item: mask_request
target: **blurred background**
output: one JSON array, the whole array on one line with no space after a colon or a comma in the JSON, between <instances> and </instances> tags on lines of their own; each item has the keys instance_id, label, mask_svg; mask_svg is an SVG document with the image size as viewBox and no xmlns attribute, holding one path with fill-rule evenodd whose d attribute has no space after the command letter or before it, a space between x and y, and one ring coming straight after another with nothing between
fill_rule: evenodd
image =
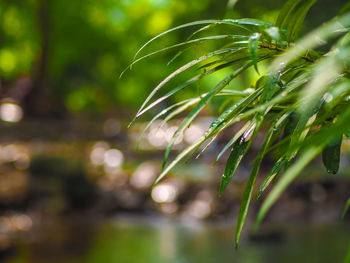
<instances>
[{"instance_id":1,"label":"blurred background","mask_svg":"<svg viewBox=\"0 0 350 263\"><path fill-rule=\"evenodd\" d=\"M162 79L205 48L200 45L167 67L167 62L175 55L174 51L151 57L137 64L119 80L119 75L131 62L135 53L148 39L170 28L193 20L252 17L274 22L284 1L276 0L260 0L240 1L232 8L227 0L101 0L97 1L41 0L0 0L0 262L54 262L217 262L282 262L331 262L341 262L350 243L349 215L340 230L337 225L346 200L350 197L350 143L343 144L340 174L333 176L328 175L318 159L312 163L296 182L286 191L273 208L258 232L252 233L250 226L259 207L259 202L254 202L248 215L248 222L239 251L235 252L233 246L234 229L241 198L255 152L260 146L258 140L221 199L217 197L219 183L226 159L211 169L215 156L238 127L233 127L216 141L203 156L184 165L180 165L161 183L152 189L152 183L159 173L164 150L180 121L174 119L160 128L157 121L141 139L139 150L136 146L142 130L153 116L167 105L198 94L196 89L185 90L153 110L128 130L128 124L147 95ZM312 8L304 27L304 32L313 28L332 18L347 0L321 0ZM213 102L176 143L175 152L200 137L219 110L218 103ZM184 40L194 31L190 28L172 33L152 44L147 51L155 50ZM243 90L258 77L252 70L232 83ZM203 92L217 82L225 72L202 82ZM272 159L266 158L261 173L267 173L271 167ZM184 72L176 81L180 82L189 78Z\"/></svg>"}]
</instances>

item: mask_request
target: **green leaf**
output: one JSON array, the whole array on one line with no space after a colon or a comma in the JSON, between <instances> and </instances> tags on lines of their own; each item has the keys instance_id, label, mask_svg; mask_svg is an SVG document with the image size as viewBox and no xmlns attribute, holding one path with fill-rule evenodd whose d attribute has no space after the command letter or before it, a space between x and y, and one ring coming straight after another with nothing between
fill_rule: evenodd
<instances>
[{"instance_id":1,"label":"green leaf","mask_svg":"<svg viewBox=\"0 0 350 263\"><path fill-rule=\"evenodd\" d=\"M349 11L350 11L350 2L346 2L348 3L344 4L342 8L340 9L339 14L339 15L343 15Z\"/></svg>"},{"instance_id":2,"label":"green leaf","mask_svg":"<svg viewBox=\"0 0 350 263\"><path fill-rule=\"evenodd\" d=\"M276 177L287 162L287 160L283 157L281 157L274 165L267 176L266 176L259 189L258 195L257 196L257 200L260 199L260 198L262 194L269 185Z\"/></svg>"},{"instance_id":3,"label":"green leaf","mask_svg":"<svg viewBox=\"0 0 350 263\"><path fill-rule=\"evenodd\" d=\"M308 140L308 141L303 148L303 152L294 164L290 166L274 187L265 200L259 211L255 224L256 229L270 208L286 188L300 173L306 166L309 163L314 159L333 138L341 134L348 125L350 117L350 108L349 108L340 114L334 124L330 127L325 127L317 132L311 137Z\"/></svg>"},{"instance_id":4,"label":"green leaf","mask_svg":"<svg viewBox=\"0 0 350 263\"><path fill-rule=\"evenodd\" d=\"M161 33L145 43L136 53L134 57L134 61L135 60L139 53L147 46L152 42L157 39L169 33L180 29L198 25L211 24L219 25L222 24L232 25L235 26L240 27L252 33L254 32L246 26L253 26L265 28L268 28L273 26L274 25L268 22L255 19L243 18L244 19L239 19L233 20L235 19L213 20L203 20L187 23L173 28Z\"/></svg>"},{"instance_id":5,"label":"green leaf","mask_svg":"<svg viewBox=\"0 0 350 263\"><path fill-rule=\"evenodd\" d=\"M268 77L266 81L266 82L263 86L263 91L260 100L260 104L262 104L268 101L270 101L274 94L280 87L277 85L280 79L280 73L273 73L275 74L270 74L266 76Z\"/></svg>"},{"instance_id":6,"label":"green leaf","mask_svg":"<svg viewBox=\"0 0 350 263\"><path fill-rule=\"evenodd\" d=\"M350 138L350 129L349 129L345 131L344 134L349 140Z\"/></svg>"},{"instance_id":7,"label":"green leaf","mask_svg":"<svg viewBox=\"0 0 350 263\"><path fill-rule=\"evenodd\" d=\"M196 98L179 107L172 112L168 114L164 120L163 120L161 125L163 125L172 119L177 115L183 112L200 101L202 99L200 98Z\"/></svg>"},{"instance_id":8,"label":"green leaf","mask_svg":"<svg viewBox=\"0 0 350 263\"><path fill-rule=\"evenodd\" d=\"M180 50L182 51L179 51L168 61L167 66L168 66L173 62L184 53L184 50Z\"/></svg>"},{"instance_id":9,"label":"green leaf","mask_svg":"<svg viewBox=\"0 0 350 263\"><path fill-rule=\"evenodd\" d=\"M130 69L137 63L145 59L163 52L186 45L195 44L200 43L204 43L209 41L227 39L233 40L236 39L245 39L249 38L243 35L216 35L214 36L210 36L196 39L190 40L173 45L163 48L147 54L137 59L136 59L129 65L124 69L120 75L120 77L129 69ZM184 51L180 51L166 64L168 65L176 59ZM234 42L241 43L241 41L232 41Z\"/></svg>"},{"instance_id":10,"label":"green leaf","mask_svg":"<svg viewBox=\"0 0 350 263\"><path fill-rule=\"evenodd\" d=\"M291 14L297 5L304 0L288 0L283 6L278 16L276 21L276 25L281 28L285 27L285 24L289 21Z\"/></svg>"},{"instance_id":11,"label":"green leaf","mask_svg":"<svg viewBox=\"0 0 350 263\"><path fill-rule=\"evenodd\" d=\"M288 149L288 147L290 143L290 138L294 132L300 119L300 116L298 112L294 111L293 111L288 118L286 122L286 126L284 127L284 131L281 140L281 145L280 145L278 150L279 154L279 156L285 156Z\"/></svg>"},{"instance_id":12,"label":"green leaf","mask_svg":"<svg viewBox=\"0 0 350 263\"><path fill-rule=\"evenodd\" d=\"M236 231L235 238L235 246L237 250L238 244L245 220L247 215L250 202L257 175L260 167L261 162L266 153L266 151L274 136L279 134L283 125L287 118L290 112L284 114L279 118L277 118L266 136L256 159L255 159L253 167L244 192L241 204L237 221Z\"/></svg>"},{"instance_id":13,"label":"green leaf","mask_svg":"<svg viewBox=\"0 0 350 263\"><path fill-rule=\"evenodd\" d=\"M343 221L346 214L350 206L350 199L348 199L344 207L344 209L341 216L340 221Z\"/></svg>"},{"instance_id":14,"label":"green leaf","mask_svg":"<svg viewBox=\"0 0 350 263\"><path fill-rule=\"evenodd\" d=\"M219 196L222 196L223 192L232 178L238 167L242 159L246 152L249 142L245 140L243 134L234 144L226 164L226 167L223 175L222 178L219 191Z\"/></svg>"},{"instance_id":15,"label":"green leaf","mask_svg":"<svg viewBox=\"0 0 350 263\"><path fill-rule=\"evenodd\" d=\"M238 1L239 0L228 0L227 7L227 9L233 9L234 7Z\"/></svg>"},{"instance_id":16,"label":"green leaf","mask_svg":"<svg viewBox=\"0 0 350 263\"><path fill-rule=\"evenodd\" d=\"M344 263L350 263L350 243L347 249L345 258Z\"/></svg>"},{"instance_id":17,"label":"green leaf","mask_svg":"<svg viewBox=\"0 0 350 263\"><path fill-rule=\"evenodd\" d=\"M257 65L258 47L259 39L261 35L260 33L254 33L249 39L248 45L248 49L252 59L254 67L257 73L260 74L258 70Z\"/></svg>"},{"instance_id":18,"label":"green leaf","mask_svg":"<svg viewBox=\"0 0 350 263\"><path fill-rule=\"evenodd\" d=\"M169 143L166 149L164 156L163 164L162 166L164 170L159 176L156 181L159 181L167 174L163 172L165 171L169 171L169 169L164 169L166 163L168 158L168 156L173 146L175 141L177 138L183 131L193 120L204 107L206 103L207 103L219 92L224 88L236 77L241 73L252 65L252 63L247 63L239 68L229 75L218 84L209 92L202 99L196 106L185 118L180 125L172 138Z\"/></svg>"},{"instance_id":19,"label":"green leaf","mask_svg":"<svg viewBox=\"0 0 350 263\"><path fill-rule=\"evenodd\" d=\"M138 144L137 143L137 148L139 148L139 145L141 141L144 136L145 133L152 125L156 121L164 115L168 113L172 109L182 105L185 104L185 105L191 101L192 101L190 98L189 100L185 100L172 105L163 110L156 115L148 122L146 126L141 133L139 137ZM196 100L199 101L199 100L200 99Z\"/></svg>"},{"instance_id":20,"label":"green leaf","mask_svg":"<svg viewBox=\"0 0 350 263\"><path fill-rule=\"evenodd\" d=\"M213 122L205 133L205 136L208 138L217 131L217 130L232 124L235 122L234 119L251 104L256 100L261 93L261 89L258 89L253 93L248 96L244 99L234 104L228 109L223 113ZM247 123L225 146L222 150L218 155L213 165L214 166L218 161L221 157L238 138L245 130L249 127L250 123ZM227 123L228 120L232 120L231 121Z\"/></svg>"},{"instance_id":21,"label":"green leaf","mask_svg":"<svg viewBox=\"0 0 350 263\"><path fill-rule=\"evenodd\" d=\"M258 156L255 161L249 178L245 189L240 207L240 208L237 221L235 237L235 246L237 250L239 242L240 237L244 224L248 211L249 206L251 199L252 194L256 179L260 165L268 145L272 137L273 131L270 131L266 137L264 143Z\"/></svg>"},{"instance_id":22,"label":"green leaf","mask_svg":"<svg viewBox=\"0 0 350 263\"><path fill-rule=\"evenodd\" d=\"M213 165L214 167L215 165L226 151L243 135L243 133L249 129L249 126L251 126L251 122L249 121L233 136L220 152L217 156L215 161Z\"/></svg>"},{"instance_id":23,"label":"green leaf","mask_svg":"<svg viewBox=\"0 0 350 263\"><path fill-rule=\"evenodd\" d=\"M140 116L145 112L145 107L147 110L151 107L146 107L147 104L160 89L169 81L173 78L189 68L207 59L216 55L231 51L233 49L224 49L222 50L217 50L209 53L201 57L196 59L189 62L172 73L157 85L148 96L141 106L136 115L134 119ZM198 78L201 76L199 74Z\"/></svg>"},{"instance_id":24,"label":"green leaf","mask_svg":"<svg viewBox=\"0 0 350 263\"><path fill-rule=\"evenodd\" d=\"M342 135L330 141L330 143L323 149L322 153L322 157L323 163L328 173L332 174L336 174L338 172L339 168L341 144L342 144Z\"/></svg>"},{"instance_id":25,"label":"green leaf","mask_svg":"<svg viewBox=\"0 0 350 263\"><path fill-rule=\"evenodd\" d=\"M289 28L288 32L287 41L290 42L295 40L297 36L300 31L301 27L303 24L307 14L312 6L318 1L316 0L304 0L302 4L299 9L295 12L293 21Z\"/></svg>"},{"instance_id":26,"label":"green leaf","mask_svg":"<svg viewBox=\"0 0 350 263\"><path fill-rule=\"evenodd\" d=\"M255 228L257 228L269 209L274 203L286 188L299 174L306 166L310 162L322 151L323 144L319 145L315 145L307 149L300 157L295 163L294 165L290 167L280 179L276 185L272 190L265 200L263 204L258 213L255 224Z\"/></svg>"},{"instance_id":27,"label":"green leaf","mask_svg":"<svg viewBox=\"0 0 350 263\"><path fill-rule=\"evenodd\" d=\"M316 48L327 43L326 40L337 36L347 31L346 27L350 26L350 14L346 14L338 19L323 26L318 28L307 35L298 41L297 45L286 52L281 56L276 59L271 65L270 70L273 71L277 71L281 70L292 61L299 57L304 55L308 50L312 48Z\"/></svg>"},{"instance_id":28,"label":"green leaf","mask_svg":"<svg viewBox=\"0 0 350 263\"><path fill-rule=\"evenodd\" d=\"M271 27L267 29L265 29L265 31L268 35L270 37L274 40L276 40L278 43L281 39L280 30L278 27Z\"/></svg>"},{"instance_id":29,"label":"green leaf","mask_svg":"<svg viewBox=\"0 0 350 263\"><path fill-rule=\"evenodd\" d=\"M163 179L166 174L173 168L186 156L193 151L193 149L197 147L197 145L201 142L199 139L198 141L190 145L186 148L179 154L178 154L172 162L166 167L156 179L154 183L155 186L161 179Z\"/></svg>"}]
</instances>

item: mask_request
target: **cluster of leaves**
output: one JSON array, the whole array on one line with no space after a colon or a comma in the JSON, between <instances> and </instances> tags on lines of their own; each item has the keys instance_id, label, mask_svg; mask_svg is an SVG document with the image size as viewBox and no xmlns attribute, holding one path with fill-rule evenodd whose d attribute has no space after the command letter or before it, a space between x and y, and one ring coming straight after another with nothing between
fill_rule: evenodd
<instances>
[{"instance_id":1,"label":"cluster of leaves","mask_svg":"<svg viewBox=\"0 0 350 263\"><path fill-rule=\"evenodd\" d=\"M228 150L231 150L222 179L219 191L220 196L233 176L255 137L263 125L269 127L259 152L253 163L250 176L246 186L238 217L235 241L237 246L248 210L261 162L268 152L275 150L276 161L273 167L259 187L258 199L271 182L276 183L265 199L257 216L256 225L260 223L268 210L284 190L315 157L322 153L323 162L328 172L332 174L337 173L339 167L340 149L344 134L349 137L350 105L350 82L348 69L350 61L350 14L345 12L298 40L299 31L309 10L317 0L288 0L282 9L275 24L255 19L233 19L197 21L173 28L153 38L138 51L132 64L157 53L184 46L185 49L176 54L175 58L197 43L221 40L227 41L223 47L216 49L185 64L167 77L154 88L137 113L135 119L177 92L197 83L202 79L223 69L230 69L230 73L208 92L199 96L172 105L162 111L152 119L146 129L155 121L165 116L165 121L189 109L192 109L183 120L166 148L162 172L156 180L156 184L180 161L191 156L199 150L203 151L224 130L235 123L244 121L244 125L229 141L218 155L216 161ZM167 164L168 157L175 141L212 99L217 96L237 97L239 100L228 100L226 109L212 123L204 135L177 155L174 160ZM192 26L202 26L184 42L167 47L139 58L135 58L149 43L170 32ZM269 65L267 73L261 76L254 86L243 91L229 89L230 82L252 66L259 74L258 65L264 61ZM162 96L152 100L157 92L173 78L190 68L198 65L204 70ZM212 35L196 38L197 34L221 25L237 28L238 34Z\"/></svg>"}]
</instances>

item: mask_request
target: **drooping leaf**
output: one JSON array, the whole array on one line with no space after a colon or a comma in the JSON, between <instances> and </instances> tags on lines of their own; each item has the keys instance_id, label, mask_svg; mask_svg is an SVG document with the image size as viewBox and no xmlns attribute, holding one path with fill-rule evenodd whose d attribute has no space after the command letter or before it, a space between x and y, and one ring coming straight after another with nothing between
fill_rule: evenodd
<instances>
[{"instance_id":1,"label":"drooping leaf","mask_svg":"<svg viewBox=\"0 0 350 263\"><path fill-rule=\"evenodd\" d=\"M163 165L162 167L164 168L168 158L168 156L172 148L174 143L177 138L183 131L193 120L204 107L206 103L207 103L219 92L224 88L236 77L242 72L248 68L253 64L251 63L247 63L236 70L219 83L205 96L202 99L196 106L185 118L180 125L170 141L166 149L164 156ZM162 172L157 179L157 181L161 180L161 178L165 176L165 173ZM167 169L163 170L166 171Z\"/></svg>"},{"instance_id":2,"label":"drooping leaf","mask_svg":"<svg viewBox=\"0 0 350 263\"><path fill-rule=\"evenodd\" d=\"M279 14L276 21L276 25L281 28L285 27L285 24L289 21L291 14L299 3L303 1L304 0L288 0L283 6L279 13Z\"/></svg>"},{"instance_id":3,"label":"drooping leaf","mask_svg":"<svg viewBox=\"0 0 350 263\"><path fill-rule=\"evenodd\" d=\"M304 0L302 3L302 4L299 9L295 12L293 21L288 32L287 41L290 42L295 40L298 35L303 24L307 14L312 6L318 1L316 0Z\"/></svg>"},{"instance_id":4,"label":"drooping leaf","mask_svg":"<svg viewBox=\"0 0 350 263\"><path fill-rule=\"evenodd\" d=\"M340 114L334 124L330 127L325 127L321 130L314 134L308 141L303 148L303 152L293 165L288 168L288 169L280 179L268 195L260 209L255 223L255 227L259 227L258 226L270 208L275 202L281 194L286 188L300 173L306 166L309 163L314 159L333 138L341 134L343 130L347 127L350 117L350 108Z\"/></svg>"},{"instance_id":5,"label":"drooping leaf","mask_svg":"<svg viewBox=\"0 0 350 263\"><path fill-rule=\"evenodd\" d=\"M342 142L342 135L341 135L337 138L335 138L323 149L322 153L322 157L323 163L328 173L332 174L336 174L337 173L339 169L340 155L340 150Z\"/></svg>"},{"instance_id":6,"label":"drooping leaf","mask_svg":"<svg viewBox=\"0 0 350 263\"><path fill-rule=\"evenodd\" d=\"M261 35L260 33L254 33L249 39L248 45L248 49L252 59L254 67L257 73L260 74L258 70L257 63L258 51L258 47L259 39Z\"/></svg>"},{"instance_id":7,"label":"drooping leaf","mask_svg":"<svg viewBox=\"0 0 350 263\"><path fill-rule=\"evenodd\" d=\"M311 147L304 152L300 157L283 175L267 197L264 202L258 213L255 224L255 228L257 228L269 209L274 203L285 189L300 173L306 166L310 162L322 151L322 145L316 145Z\"/></svg>"},{"instance_id":8,"label":"drooping leaf","mask_svg":"<svg viewBox=\"0 0 350 263\"><path fill-rule=\"evenodd\" d=\"M227 7L227 9L233 9L234 7L238 1L239 0L228 0Z\"/></svg>"},{"instance_id":9,"label":"drooping leaf","mask_svg":"<svg viewBox=\"0 0 350 263\"><path fill-rule=\"evenodd\" d=\"M211 52L210 53L189 62L172 73L157 85L152 91L143 103L137 113L135 118L139 117L140 116L145 112L144 109L145 108L147 104L160 89L168 82L173 78L189 68L213 56L231 51L229 49L225 49L223 50L219 50Z\"/></svg>"},{"instance_id":10,"label":"drooping leaf","mask_svg":"<svg viewBox=\"0 0 350 263\"><path fill-rule=\"evenodd\" d=\"M244 18L242 19L234 19L212 20L203 20L187 23L173 28L161 33L145 43L136 53L134 57L135 60L136 58L141 51L152 42L157 39L171 32L184 28L199 25L215 24L216 25L224 24L229 25L240 27L252 33L254 32L246 26L253 26L257 27L268 28L274 26L273 24L268 22L256 19Z\"/></svg>"},{"instance_id":11,"label":"drooping leaf","mask_svg":"<svg viewBox=\"0 0 350 263\"><path fill-rule=\"evenodd\" d=\"M238 167L242 159L246 152L249 142L244 139L243 134L234 144L232 148L231 152L227 161L225 170L223 175L222 178L219 191L219 196L222 196L223 192L232 178Z\"/></svg>"},{"instance_id":12,"label":"drooping leaf","mask_svg":"<svg viewBox=\"0 0 350 263\"><path fill-rule=\"evenodd\" d=\"M323 26L315 30L308 34L300 40L298 41L297 45L286 52L281 56L274 61L271 65L271 71L277 71L282 69L292 61L303 56L307 51L312 48L316 48L327 43L326 40L333 38L347 31L347 29L350 25L350 13L348 13L338 19Z\"/></svg>"},{"instance_id":13,"label":"drooping leaf","mask_svg":"<svg viewBox=\"0 0 350 263\"><path fill-rule=\"evenodd\" d=\"M144 136L145 132L158 120L164 115L168 113L172 109L187 103L192 100L186 100L174 104L168 107L160 112L156 115L148 122L146 126L142 131L139 137L138 144L137 143L137 148L139 148L139 145L141 141Z\"/></svg>"},{"instance_id":14,"label":"drooping leaf","mask_svg":"<svg viewBox=\"0 0 350 263\"><path fill-rule=\"evenodd\" d=\"M280 117L276 119L276 120L267 134L259 152L257 157L254 162L249 179L248 180L243 196L242 201L240 207L237 223L235 237L235 245L236 249L238 248L239 240L248 211L249 206L253 190L260 166L262 160L266 153L266 151L274 136L279 134L283 125L287 118L290 113L291 112L287 112Z\"/></svg>"},{"instance_id":15,"label":"drooping leaf","mask_svg":"<svg viewBox=\"0 0 350 263\"><path fill-rule=\"evenodd\" d=\"M251 124L251 122L248 122L237 132L236 133L229 141L220 152L217 156L215 161L213 165L214 167L215 165L226 151L238 140L249 127Z\"/></svg>"},{"instance_id":16,"label":"drooping leaf","mask_svg":"<svg viewBox=\"0 0 350 263\"><path fill-rule=\"evenodd\" d=\"M217 40L230 39L234 40L235 39L244 39L248 38L246 36L238 35L214 35L216 36L212 36L189 40L173 45L169 46L153 52L147 54L141 57L136 59L129 65L124 69L120 75L121 78L123 75L127 70L132 68L135 64L140 62L141 61L150 57L169 50L183 46L188 45L200 43L204 43L210 41ZM168 65L182 53L184 51L180 51L166 64ZM232 41L235 42L239 43L242 41Z\"/></svg>"},{"instance_id":17,"label":"drooping leaf","mask_svg":"<svg viewBox=\"0 0 350 263\"><path fill-rule=\"evenodd\" d=\"M344 263L350 263L350 245L349 243L346 253Z\"/></svg>"},{"instance_id":18,"label":"drooping leaf","mask_svg":"<svg viewBox=\"0 0 350 263\"><path fill-rule=\"evenodd\" d=\"M346 214L350 206L350 199L348 199L344 207L342 214L341 213L340 221L343 221Z\"/></svg>"},{"instance_id":19,"label":"drooping leaf","mask_svg":"<svg viewBox=\"0 0 350 263\"><path fill-rule=\"evenodd\" d=\"M281 39L280 29L277 27L271 27L267 29L265 29L265 31L268 35L270 37L274 40L279 42Z\"/></svg>"},{"instance_id":20,"label":"drooping leaf","mask_svg":"<svg viewBox=\"0 0 350 263\"><path fill-rule=\"evenodd\" d=\"M257 199L261 199L260 198L262 194L269 185L276 177L280 172L287 162L288 161L284 158L286 157L281 157L274 165L273 167L265 178L260 187L258 192Z\"/></svg>"}]
</instances>

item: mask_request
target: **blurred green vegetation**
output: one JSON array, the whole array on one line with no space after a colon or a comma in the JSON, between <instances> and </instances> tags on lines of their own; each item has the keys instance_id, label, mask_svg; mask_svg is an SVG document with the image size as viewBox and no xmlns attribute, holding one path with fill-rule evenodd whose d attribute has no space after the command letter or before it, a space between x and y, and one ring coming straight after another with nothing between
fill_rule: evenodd
<instances>
[{"instance_id":1,"label":"blurred green vegetation","mask_svg":"<svg viewBox=\"0 0 350 263\"><path fill-rule=\"evenodd\" d=\"M113 110L131 115L158 81L163 78L172 70L176 69L177 62L167 68L163 67L175 53L175 51L149 59L136 66L132 73L119 80L118 75L131 61L138 48L151 37L169 28L183 23L200 19L231 17L239 18L245 16L260 18L273 22L284 1L270 0L239 1L233 10L227 9L227 0L214 1L206 0L176 0L102 0L98 1L38 0L1 0L0 5L0 83L3 97L10 97L23 104L27 115L51 115L58 112L60 116L67 112L105 113ZM337 10L335 2L346 2L339 0L334 1L324 0L314 7L314 13L309 20L311 26L315 26L325 19L330 18ZM150 48L163 47L171 43L175 43L187 37L191 31L184 30L162 38ZM17 80L24 77L31 79L22 90L16 89ZM189 91L178 96L187 96L195 91ZM210 81L203 85L210 85Z\"/></svg>"}]
</instances>

